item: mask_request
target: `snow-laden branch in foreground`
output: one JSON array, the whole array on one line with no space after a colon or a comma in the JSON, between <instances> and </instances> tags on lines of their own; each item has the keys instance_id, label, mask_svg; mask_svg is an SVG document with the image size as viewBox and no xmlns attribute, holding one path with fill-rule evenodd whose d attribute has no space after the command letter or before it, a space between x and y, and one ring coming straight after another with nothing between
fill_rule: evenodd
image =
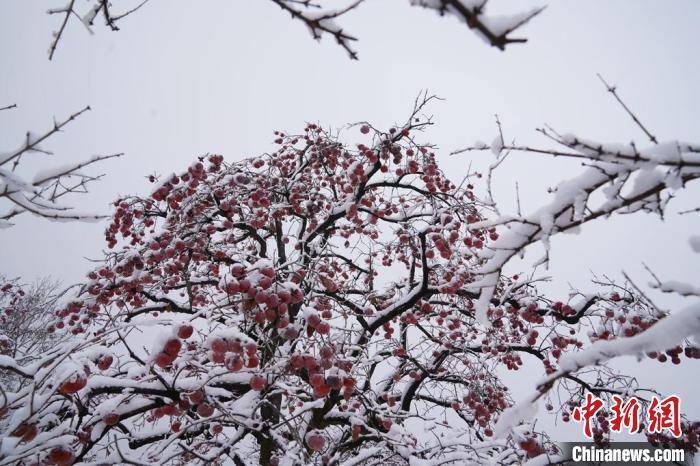
<instances>
[{"instance_id":1,"label":"snow-laden branch in foreground","mask_svg":"<svg viewBox=\"0 0 700 466\"><path fill-rule=\"evenodd\" d=\"M12 151L0 154L0 202L5 201L9 206L4 212L0 212L0 229L12 226L11 219L25 212L56 221L94 221L102 219L103 215L77 212L71 207L58 202L66 195L77 193L87 193L89 184L100 179L104 174L92 175L81 172L84 168L109 159L121 157L122 153L103 155L95 155L84 161L50 168L40 169L33 174L22 175L22 162L26 156L39 156L52 154L43 148L43 143L62 130L71 122L91 108L86 107L61 121L54 121L53 127L41 135L35 135L28 132L24 143L18 148Z\"/></svg>"},{"instance_id":2,"label":"snow-laden branch in foreground","mask_svg":"<svg viewBox=\"0 0 700 466\"><path fill-rule=\"evenodd\" d=\"M558 371L540 384L540 388L546 386L553 380L567 373L571 373L589 365L598 364L620 356L629 355L639 355L644 353L664 351L677 345L687 338L700 344L700 303L695 303L660 320L650 328L640 334L631 337L608 341L597 341L585 350L568 354L561 358Z\"/></svg>"},{"instance_id":3,"label":"snow-laden branch in foreground","mask_svg":"<svg viewBox=\"0 0 700 466\"><path fill-rule=\"evenodd\" d=\"M554 235L566 232L576 233L586 223L608 217L614 213L628 214L643 211L663 216L667 205L676 192L684 189L700 177L700 144L672 140L660 143L620 97L615 87L610 85L600 77L606 88L653 145L639 148L636 143L622 144L601 143L569 134L562 135L550 128L538 129L540 133L559 147L536 147L505 142L500 121L496 119L499 133L490 146L480 142L466 148L452 152L452 155L490 150L498 158L492 165L486 182L490 194L491 172L510 155L563 157L583 160L584 172L551 188L552 200L528 215L502 215L495 206L488 206L498 214L495 218L473 223L471 227L475 229L501 226L500 234L480 256L484 261L475 274L481 278L470 284L470 290L481 293L476 306L476 317L483 325L490 325L488 314L496 290L496 286L505 266L515 257L523 254L526 248L536 243L543 244L546 255L536 263L547 265L550 252L550 238ZM695 294L692 288L684 290L688 294Z\"/></svg>"},{"instance_id":4,"label":"snow-laden branch in foreground","mask_svg":"<svg viewBox=\"0 0 700 466\"><path fill-rule=\"evenodd\" d=\"M506 264L519 254L528 246L539 242L544 245L546 256L539 262L547 264L551 236L565 232L576 232L584 224L617 213L627 214L642 211L662 214L673 193L684 188L690 183L700 178L700 156L697 145L672 141L640 150L634 145L604 144L588 141L572 136L560 136L544 131L558 143L570 149L568 156L586 159L588 168L575 177L560 183L554 188L552 200L544 206L525 216L504 216L500 219L478 222L472 225L475 229L500 225L505 227L497 240L491 243L489 250L480 255L486 260L477 272L483 278L471 284L472 290L484 290L476 310L480 322L488 325L487 311L495 290L494 286ZM510 145L498 146L498 152L515 152L520 151L530 154L562 155L560 151L552 149L539 149ZM454 153L487 149L480 144Z\"/></svg>"}]
</instances>

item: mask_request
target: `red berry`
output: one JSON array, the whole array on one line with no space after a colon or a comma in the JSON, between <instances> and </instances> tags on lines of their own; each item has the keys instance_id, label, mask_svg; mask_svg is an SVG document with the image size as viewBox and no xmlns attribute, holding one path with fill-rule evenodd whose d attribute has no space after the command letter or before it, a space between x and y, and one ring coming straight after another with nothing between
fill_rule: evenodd
<instances>
[{"instance_id":1,"label":"red berry","mask_svg":"<svg viewBox=\"0 0 700 466\"><path fill-rule=\"evenodd\" d=\"M250 355L252 355L256 353L258 348L257 344L254 342L247 342L244 347L246 352Z\"/></svg>"},{"instance_id":2,"label":"red berry","mask_svg":"<svg viewBox=\"0 0 700 466\"><path fill-rule=\"evenodd\" d=\"M100 370L107 370L111 365L113 361L113 357L110 355L104 355L98 360L97 365Z\"/></svg>"},{"instance_id":3,"label":"red berry","mask_svg":"<svg viewBox=\"0 0 700 466\"><path fill-rule=\"evenodd\" d=\"M53 464L61 466L65 465L69 465L73 463L74 456L73 452L63 447L56 447L51 450L48 456L48 458Z\"/></svg>"},{"instance_id":4,"label":"red berry","mask_svg":"<svg viewBox=\"0 0 700 466\"><path fill-rule=\"evenodd\" d=\"M321 348L320 353L321 357L325 359L329 359L334 355L335 351L333 347L329 346L325 346Z\"/></svg>"},{"instance_id":5,"label":"red berry","mask_svg":"<svg viewBox=\"0 0 700 466\"><path fill-rule=\"evenodd\" d=\"M22 441L28 442L34 439L38 432L36 425L30 424L22 423L9 435L12 437L21 437Z\"/></svg>"},{"instance_id":6,"label":"red berry","mask_svg":"<svg viewBox=\"0 0 700 466\"><path fill-rule=\"evenodd\" d=\"M36 425L32 424L30 424L27 428L25 433L22 436L22 440L25 442L29 442L34 439L37 435L38 433L38 429Z\"/></svg>"},{"instance_id":7,"label":"red berry","mask_svg":"<svg viewBox=\"0 0 700 466\"><path fill-rule=\"evenodd\" d=\"M186 339L192 336L194 328L190 325L183 325L178 328L177 336L182 339Z\"/></svg>"},{"instance_id":8,"label":"red berry","mask_svg":"<svg viewBox=\"0 0 700 466\"><path fill-rule=\"evenodd\" d=\"M164 368L171 364L172 363L174 358L173 358L168 354L161 352L156 355L155 362L159 367Z\"/></svg>"},{"instance_id":9,"label":"red berry","mask_svg":"<svg viewBox=\"0 0 700 466\"><path fill-rule=\"evenodd\" d=\"M321 334L324 335L328 334L330 331L330 325L326 322L320 322L316 328L316 331Z\"/></svg>"},{"instance_id":10,"label":"red berry","mask_svg":"<svg viewBox=\"0 0 700 466\"><path fill-rule=\"evenodd\" d=\"M163 352L170 356L174 359L178 354L182 346L182 342L178 339L174 338L167 341L164 347Z\"/></svg>"},{"instance_id":11,"label":"red berry","mask_svg":"<svg viewBox=\"0 0 700 466\"><path fill-rule=\"evenodd\" d=\"M216 353L225 353L227 350L227 346L226 342L222 339L215 339L211 344L212 351Z\"/></svg>"},{"instance_id":12,"label":"red berry","mask_svg":"<svg viewBox=\"0 0 700 466\"><path fill-rule=\"evenodd\" d=\"M207 403L200 403L197 407L197 414L202 417L207 417L211 416L214 412L214 407Z\"/></svg>"},{"instance_id":13,"label":"red berry","mask_svg":"<svg viewBox=\"0 0 700 466\"><path fill-rule=\"evenodd\" d=\"M251 388L256 391L262 391L265 387L267 383L266 379L264 377L257 375L256 375L251 378L250 383Z\"/></svg>"},{"instance_id":14,"label":"red berry","mask_svg":"<svg viewBox=\"0 0 700 466\"><path fill-rule=\"evenodd\" d=\"M71 380L62 383L59 387L59 392L63 394L73 394L77 392L86 386L87 382L86 378L81 376L77 376L77 377Z\"/></svg>"},{"instance_id":15,"label":"red berry","mask_svg":"<svg viewBox=\"0 0 700 466\"><path fill-rule=\"evenodd\" d=\"M234 372L240 371L243 367L243 361L240 357L236 356L237 357L233 357L226 360L226 367L229 371Z\"/></svg>"},{"instance_id":16,"label":"red berry","mask_svg":"<svg viewBox=\"0 0 700 466\"><path fill-rule=\"evenodd\" d=\"M105 424L110 426L118 423L120 419L119 414L114 412L111 412L104 416L103 420Z\"/></svg>"},{"instance_id":17,"label":"red berry","mask_svg":"<svg viewBox=\"0 0 700 466\"><path fill-rule=\"evenodd\" d=\"M189 398L190 400L193 404L197 404L201 403L204 399L205 398L204 393L200 390L189 394Z\"/></svg>"},{"instance_id":18,"label":"red berry","mask_svg":"<svg viewBox=\"0 0 700 466\"><path fill-rule=\"evenodd\" d=\"M317 387L325 383L325 379L322 373L316 373L312 375L311 374L309 381L309 382L313 387Z\"/></svg>"},{"instance_id":19,"label":"red berry","mask_svg":"<svg viewBox=\"0 0 700 466\"><path fill-rule=\"evenodd\" d=\"M310 449L317 451L321 451L325 447L326 441L325 437L317 433L311 433L306 436L306 442Z\"/></svg>"}]
</instances>

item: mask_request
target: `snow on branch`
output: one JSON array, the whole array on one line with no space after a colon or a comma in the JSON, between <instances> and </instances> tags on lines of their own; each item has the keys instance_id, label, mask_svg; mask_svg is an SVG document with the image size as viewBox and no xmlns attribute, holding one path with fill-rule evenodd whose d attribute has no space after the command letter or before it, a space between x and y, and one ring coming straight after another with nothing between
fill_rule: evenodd
<instances>
[{"instance_id":1,"label":"snow on branch","mask_svg":"<svg viewBox=\"0 0 700 466\"><path fill-rule=\"evenodd\" d=\"M41 169L27 179L23 176L21 163L26 156L39 155L52 155L52 153L44 149L42 144L65 127L71 122L90 109L86 107L61 121L54 121L53 127L44 133L37 136L27 131L25 142L18 148L6 153L0 153L0 199L10 204L9 208L0 214L0 227L11 227L11 219L24 212L29 212L48 219L62 221L78 220L87 221L99 220L105 216L75 212L72 207L57 202L67 195L77 193L87 193L88 185L105 175L90 175L83 173L81 169L106 160L119 157L124 154L95 155L84 161L51 168Z\"/></svg>"},{"instance_id":2,"label":"snow on branch","mask_svg":"<svg viewBox=\"0 0 700 466\"><path fill-rule=\"evenodd\" d=\"M506 46L510 44L527 42L526 38L509 36L514 32L526 24L543 11L545 7L534 8L530 10L507 16L491 16L486 14L486 7L490 0L410 0L412 5L419 6L437 11L441 15L449 15L457 17L462 21L488 44L501 50L505 50Z\"/></svg>"},{"instance_id":3,"label":"snow on branch","mask_svg":"<svg viewBox=\"0 0 700 466\"><path fill-rule=\"evenodd\" d=\"M504 142L501 127L498 121L499 134L491 146L480 143L453 152L452 155L489 150L500 157L493 167L497 167L508 154L520 153L532 156L544 155L581 159L585 168L579 175L561 182L549 191L553 196L547 204L526 215L499 215L494 219L476 223L471 226L477 228L500 226L504 227L499 236L481 256L485 260L477 273L482 278L471 285L475 291L482 290L476 311L480 321L488 325L487 311L495 291L495 286L505 266L532 244L542 243L546 254L537 264L547 264L550 251L550 236L565 232L575 232L586 223L608 217L614 213L627 214L643 211L657 214L662 217L674 192L684 189L700 177L700 144L673 141L659 143L619 97L614 88L605 83L607 88L654 144L649 147L639 147L634 142L627 144L613 144L601 143L569 134L563 135L550 128L542 128L537 131L563 149L557 148L527 146Z\"/></svg>"},{"instance_id":4,"label":"snow on branch","mask_svg":"<svg viewBox=\"0 0 700 466\"><path fill-rule=\"evenodd\" d=\"M298 1L300 0L270 0L283 10L289 13L293 19L297 19L306 25L315 40L320 40L324 34L328 34L333 37L336 41L347 53L351 59L357 59L357 52L352 48L350 44L357 39L344 31L343 28L336 23L337 19L356 8L366 0L356 0L344 8L337 10L324 10L318 5L313 4L310 0Z\"/></svg>"},{"instance_id":5,"label":"snow on branch","mask_svg":"<svg viewBox=\"0 0 700 466\"><path fill-rule=\"evenodd\" d=\"M543 11L544 7L534 8L510 15L500 16L487 14L487 5L490 0L409 0L410 5L433 10L442 15L454 16L464 23L489 45L504 51L508 45L528 41L523 37L515 37L511 36ZM352 44L358 40L339 23L345 15L361 6L366 0L343 1L339 7L336 2L325 1L331 8L326 7L323 0L268 0L290 15L292 19L303 23L308 29L314 39L319 40L326 35L332 37L345 51L352 60L357 59L358 55ZM87 8L77 6L75 0L70 0L66 5L48 10L49 14L62 17L59 27L53 34L53 38L49 50L49 59L52 59L71 19L82 24L91 34L96 18L102 17L106 26L113 31L118 31L120 21L143 7L150 0L139 0L135 6L120 13L113 12L112 2L105 0L89 0Z\"/></svg>"},{"instance_id":6,"label":"snow on branch","mask_svg":"<svg viewBox=\"0 0 700 466\"><path fill-rule=\"evenodd\" d=\"M112 3L108 0L89 0L90 5L88 9L82 13L76 9L76 0L69 0L66 6L50 9L46 12L50 15L54 15L61 16L61 22L58 30L53 32L53 38L48 51L49 60L52 60L61 39L71 18L73 18L83 25L91 35L95 19L100 15L103 17L105 25L113 31L119 31L117 23L124 18L137 11L150 0L141 0L133 7L122 12L115 14L112 10Z\"/></svg>"},{"instance_id":7,"label":"snow on branch","mask_svg":"<svg viewBox=\"0 0 700 466\"><path fill-rule=\"evenodd\" d=\"M616 357L627 355L639 355L643 353L663 351L676 345L688 337L700 344L700 303L695 303L660 320L644 332L634 336L610 341L598 341L584 350L569 354L560 359L559 369L539 386L544 387L564 374L573 372L587 366L602 363Z\"/></svg>"},{"instance_id":8,"label":"snow on branch","mask_svg":"<svg viewBox=\"0 0 700 466\"><path fill-rule=\"evenodd\" d=\"M615 88L602 79L607 89L653 145L640 148L633 142L629 144L603 144L572 135L562 135L550 128L540 129L541 134L564 149L505 144L499 123L499 136L491 147L481 143L453 152L453 155L473 151L491 150L499 157L494 166L509 154L519 152L533 156L545 155L570 157L584 160L582 173L551 188L552 200L531 214L510 216L499 214L494 220L472 223L471 228L500 225L499 237L489 245L489 251L481 255L484 260L474 273L481 277L469 285L470 290L481 293L475 311L481 323L488 326L498 323L493 306L509 298L497 290L504 268L515 256L523 253L527 247L538 242L543 244L546 256L535 265L547 263L550 252L550 236L568 231L577 232L579 228L590 221L607 218L614 213L656 212L662 219L674 193L689 188L700 176L700 145L680 141L660 142L620 98ZM658 308L623 271L628 284L608 296L609 303L627 302L637 308L635 317L619 316L612 308L604 311L609 320L588 333L593 344L584 349L558 355L556 365L548 364L546 377L528 397L504 411L495 427L496 437L508 437L516 426L529 424L537 411L536 403L543 398L556 386L576 385L594 394L609 393L612 386L601 382L600 375L596 383L586 382L582 374L592 366L599 366L593 372L610 371L605 363L614 358L626 355L647 356L664 363L669 357L675 365L680 363L680 355L698 356L700 340L700 303L695 303L679 311L669 313ZM700 291L697 286L677 281L662 281L646 267L654 279L650 286L663 292L698 298ZM583 315L574 305L561 318ZM620 285L596 280L597 284L615 288ZM629 386L618 392L628 394L637 390ZM595 298L592 306L601 306ZM694 248L694 238L689 243Z\"/></svg>"}]
</instances>

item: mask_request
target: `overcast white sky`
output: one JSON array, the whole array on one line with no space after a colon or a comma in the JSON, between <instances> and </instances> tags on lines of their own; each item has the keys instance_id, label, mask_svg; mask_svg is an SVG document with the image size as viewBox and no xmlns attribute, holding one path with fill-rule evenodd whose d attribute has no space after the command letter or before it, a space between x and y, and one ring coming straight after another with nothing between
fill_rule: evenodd
<instances>
[{"instance_id":1,"label":"overcast white sky","mask_svg":"<svg viewBox=\"0 0 700 466\"><path fill-rule=\"evenodd\" d=\"M429 107L437 124L424 137L440 146L442 166L457 180L469 165L487 167L492 155L449 157L448 152L479 140L491 141L496 134L492 115L499 113L508 139L532 143L540 141L533 129L547 122L560 131L609 142L645 141L642 135L614 102L595 76L599 72L618 86L621 94L660 139L700 140L700 58L700 4L696 1L552 0L547 10L522 31L531 41L502 52L488 47L456 20L408 6L407 0L368 0L364 7L344 18L347 30L358 37L359 62L353 62L329 38L316 44L302 25L292 21L270 2L259 0L154 0L121 24L123 29L116 34L99 25L92 37L77 23L68 28L52 63L46 59L52 30L58 28L59 18L45 15L47 7L62 6L62 2L0 2L0 107L17 102L19 110L0 112L0 152L19 146L26 130L45 131L55 116L60 119L88 104L94 108L46 145L56 156L33 155L41 164L74 161L100 153L125 152L125 157L100 167L108 176L86 197L71 200L83 210L108 212L108 203L119 195L151 191L143 175L183 170L198 155L209 152L235 160L270 150L273 129L300 130L306 120L337 128L362 119L383 127L405 119L419 90L426 89L446 99ZM654 217L641 215L591 224L581 234L553 240L552 290L565 294L570 284L586 288L592 271L617 277L625 269L642 284L649 280L640 263L644 261L663 278L698 280L700 268L686 241L691 232L698 233L698 216L670 217L663 223ZM23 214L12 229L0 231L0 273L29 280L49 274L68 284L80 280L90 266L85 259L101 256L104 224L55 224ZM578 163L516 154L501 168L496 181L497 197L512 207L514 181L519 182L524 211L533 209L546 199L546 188L580 171ZM686 364L683 373L646 363L639 380L659 389L681 393L690 414L700 419L700 401L695 393L700 363ZM512 12L545 2L492 0L496 8ZM672 213L700 198L697 189L680 197ZM678 306L681 302L659 300L663 305Z\"/></svg>"}]
</instances>

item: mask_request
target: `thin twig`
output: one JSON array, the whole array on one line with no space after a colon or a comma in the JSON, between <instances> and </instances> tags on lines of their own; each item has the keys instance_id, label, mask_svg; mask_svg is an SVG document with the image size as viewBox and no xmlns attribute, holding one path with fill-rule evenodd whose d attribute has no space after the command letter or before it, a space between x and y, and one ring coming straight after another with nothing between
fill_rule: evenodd
<instances>
[{"instance_id":1,"label":"thin twig","mask_svg":"<svg viewBox=\"0 0 700 466\"><path fill-rule=\"evenodd\" d=\"M49 60L52 60L54 54L66 27L71 14L74 12L73 9L76 0L70 0L67 6L62 9L54 10L49 10L49 14L65 13L65 15L61 25L59 29L55 34L54 39L51 44L49 51Z\"/></svg>"},{"instance_id":2,"label":"thin twig","mask_svg":"<svg viewBox=\"0 0 700 466\"><path fill-rule=\"evenodd\" d=\"M622 275L649 304L655 309L658 317L664 317L668 312L661 309L646 295L640 287L638 287L625 271L622 271Z\"/></svg>"},{"instance_id":3,"label":"thin twig","mask_svg":"<svg viewBox=\"0 0 700 466\"><path fill-rule=\"evenodd\" d=\"M37 146L42 142L58 132L69 123L74 120L86 111L90 110L90 106L87 106L82 109L72 114L67 118L60 122L54 122L54 127L44 134L35 139L33 139L28 135L26 143L21 148L2 159L0 159L0 166L5 164L22 155L23 153L32 151L39 152L43 151Z\"/></svg>"},{"instance_id":4,"label":"thin twig","mask_svg":"<svg viewBox=\"0 0 700 466\"><path fill-rule=\"evenodd\" d=\"M118 21L140 9L140 8L150 1L151 0L143 0L140 4L122 14L115 16L112 17L112 21L114 22Z\"/></svg>"},{"instance_id":5,"label":"thin twig","mask_svg":"<svg viewBox=\"0 0 700 466\"><path fill-rule=\"evenodd\" d=\"M658 144L656 137L645 127L637 117L630 109L622 100L617 93L616 87L608 84L600 74L597 74L598 77L608 90L622 107L626 112L633 120L641 130L645 133L652 143Z\"/></svg>"}]
</instances>

